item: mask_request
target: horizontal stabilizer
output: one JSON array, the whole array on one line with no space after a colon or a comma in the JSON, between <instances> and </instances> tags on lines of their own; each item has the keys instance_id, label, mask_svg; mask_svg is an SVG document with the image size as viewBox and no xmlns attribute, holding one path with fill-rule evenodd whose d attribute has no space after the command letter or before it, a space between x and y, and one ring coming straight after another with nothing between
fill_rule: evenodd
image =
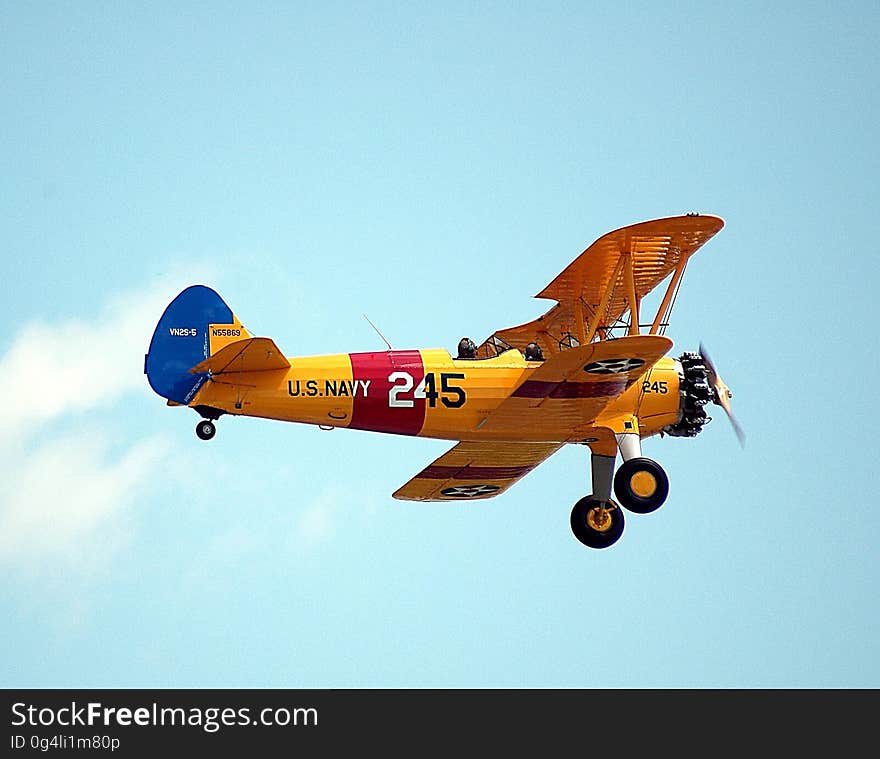
<instances>
[{"instance_id":1,"label":"horizontal stabilizer","mask_svg":"<svg viewBox=\"0 0 880 759\"><path fill-rule=\"evenodd\" d=\"M191 368L189 372L195 374L210 373L214 376L225 374L243 372L252 372L290 369L290 363L271 338L258 337L238 341L228 344L212 356Z\"/></svg>"}]
</instances>

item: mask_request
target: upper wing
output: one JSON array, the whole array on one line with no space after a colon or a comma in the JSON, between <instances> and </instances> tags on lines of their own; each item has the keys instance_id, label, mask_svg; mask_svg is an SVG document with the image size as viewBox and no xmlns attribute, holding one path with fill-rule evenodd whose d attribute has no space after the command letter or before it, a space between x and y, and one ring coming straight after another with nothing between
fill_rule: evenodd
<instances>
[{"instance_id":1,"label":"upper wing","mask_svg":"<svg viewBox=\"0 0 880 759\"><path fill-rule=\"evenodd\" d=\"M263 371L290 368L290 363L272 339L260 337L236 341L228 344L207 359L188 370L194 374L211 372L214 376L225 373Z\"/></svg>"},{"instance_id":2,"label":"upper wing","mask_svg":"<svg viewBox=\"0 0 880 759\"><path fill-rule=\"evenodd\" d=\"M595 419L611 399L622 393L673 346L672 339L657 335L640 335L598 342L562 351L551 356L477 426L481 432L517 434L518 429L529 428L531 437L545 428L549 436L559 434L558 429L568 429L571 436Z\"/></svg>"},{"instance_id":3,"label":"upper wing","mask_svg":"<svg viewBox=\"0 0 880 759\"><path fill-rule=\"evenodd\" d=\"M480 346L481 355L492 355L506 347L522 348L531 341L536 341L547 355L574 344L591 342L597 334L602 338L627 312L638 315L640 300L672 273L670 285L653 322L651 332L655 334L668 317L674 292L689 257L723 227L724 221L717 216L688 215L644 222L619 229L605 235L592 244L535 297L558 300L558 305L537 319L525 324L497 331Z\"/></svg>"},{"instance_id":4,"label":"upper wing","mask_svg":"<svg viewBox=\"0 0 880 759\"><path fill-rule=\"evenodd\" d=\"M561 443L460 442L436 460L394 493L396 499L426 501L483 499L493 497L503 492L561 447Z\"/></svg>"}]
</instances>

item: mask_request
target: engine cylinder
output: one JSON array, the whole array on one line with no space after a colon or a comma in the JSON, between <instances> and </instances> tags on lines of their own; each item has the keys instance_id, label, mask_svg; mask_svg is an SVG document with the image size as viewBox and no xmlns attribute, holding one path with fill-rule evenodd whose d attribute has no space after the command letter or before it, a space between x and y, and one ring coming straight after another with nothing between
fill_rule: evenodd
<instances>
[{"instance_id":1,"label":"engine cylinder","mask_svg":"<svg viewBox=\"0 0 880 759\"><path fill-rule=\"evenodd\" d=\"M711 398L711 391L708 381L708 370L699 354L693 353L684 353L677 361L679 376L680 416L677 422L664 428L664 432L672 436L695 437L711 419L706 413L705 406Z\"/></svg>"}]
</instances>

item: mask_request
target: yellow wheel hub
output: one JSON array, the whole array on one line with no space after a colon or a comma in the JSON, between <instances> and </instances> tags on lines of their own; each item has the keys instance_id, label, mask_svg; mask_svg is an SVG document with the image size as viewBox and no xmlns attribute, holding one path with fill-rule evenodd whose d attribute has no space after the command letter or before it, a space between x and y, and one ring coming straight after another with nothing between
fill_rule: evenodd
<instances>
[{"instance_id":1,"label":"yellow wheel hub","mask_svg":"<svg viewBox=\"0 0 880 759\"><path fill-rule=\"evenodd\" d=\"M654 475L647 471L636 471L630 478L629 484L632 492L637 496L643 498L648 498L654 495L657 490L657 481Z\"/></svg>"},{"instance_id":2,"label":"yellow wheel hub","mask_svg":"<svg viewBox=\"0 0 880 759\"><path fill-rule=\"evenodd\" d=\"M587 514L587 524L594 530L600 532L606 532L612 527L612 518L609 509L600 507L593 507Z\"/></svg>"}]
</instances>

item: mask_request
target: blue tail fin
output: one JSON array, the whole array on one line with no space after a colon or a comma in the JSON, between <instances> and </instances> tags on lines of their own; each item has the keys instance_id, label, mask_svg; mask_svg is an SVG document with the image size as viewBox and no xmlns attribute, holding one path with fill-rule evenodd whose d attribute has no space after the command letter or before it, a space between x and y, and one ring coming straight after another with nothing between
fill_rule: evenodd
<instances>
[{"instance_id":1,"label":"blue tail fin","mask_svg":"<svg viewBox=\"0 0 880 759\"><path fill-rule=\"evenodd\" d=\"M207 378L208 374L191 374L189 370L210 356L210 341L208 332L210 324L231 324L234 320L234 315L222 298L211 288L201 285L193 285L182 291L166 308L154 331L145 362L145 371L150 385L155 392L170 401L187 405Z\"/></svg>"}]
</instances>

